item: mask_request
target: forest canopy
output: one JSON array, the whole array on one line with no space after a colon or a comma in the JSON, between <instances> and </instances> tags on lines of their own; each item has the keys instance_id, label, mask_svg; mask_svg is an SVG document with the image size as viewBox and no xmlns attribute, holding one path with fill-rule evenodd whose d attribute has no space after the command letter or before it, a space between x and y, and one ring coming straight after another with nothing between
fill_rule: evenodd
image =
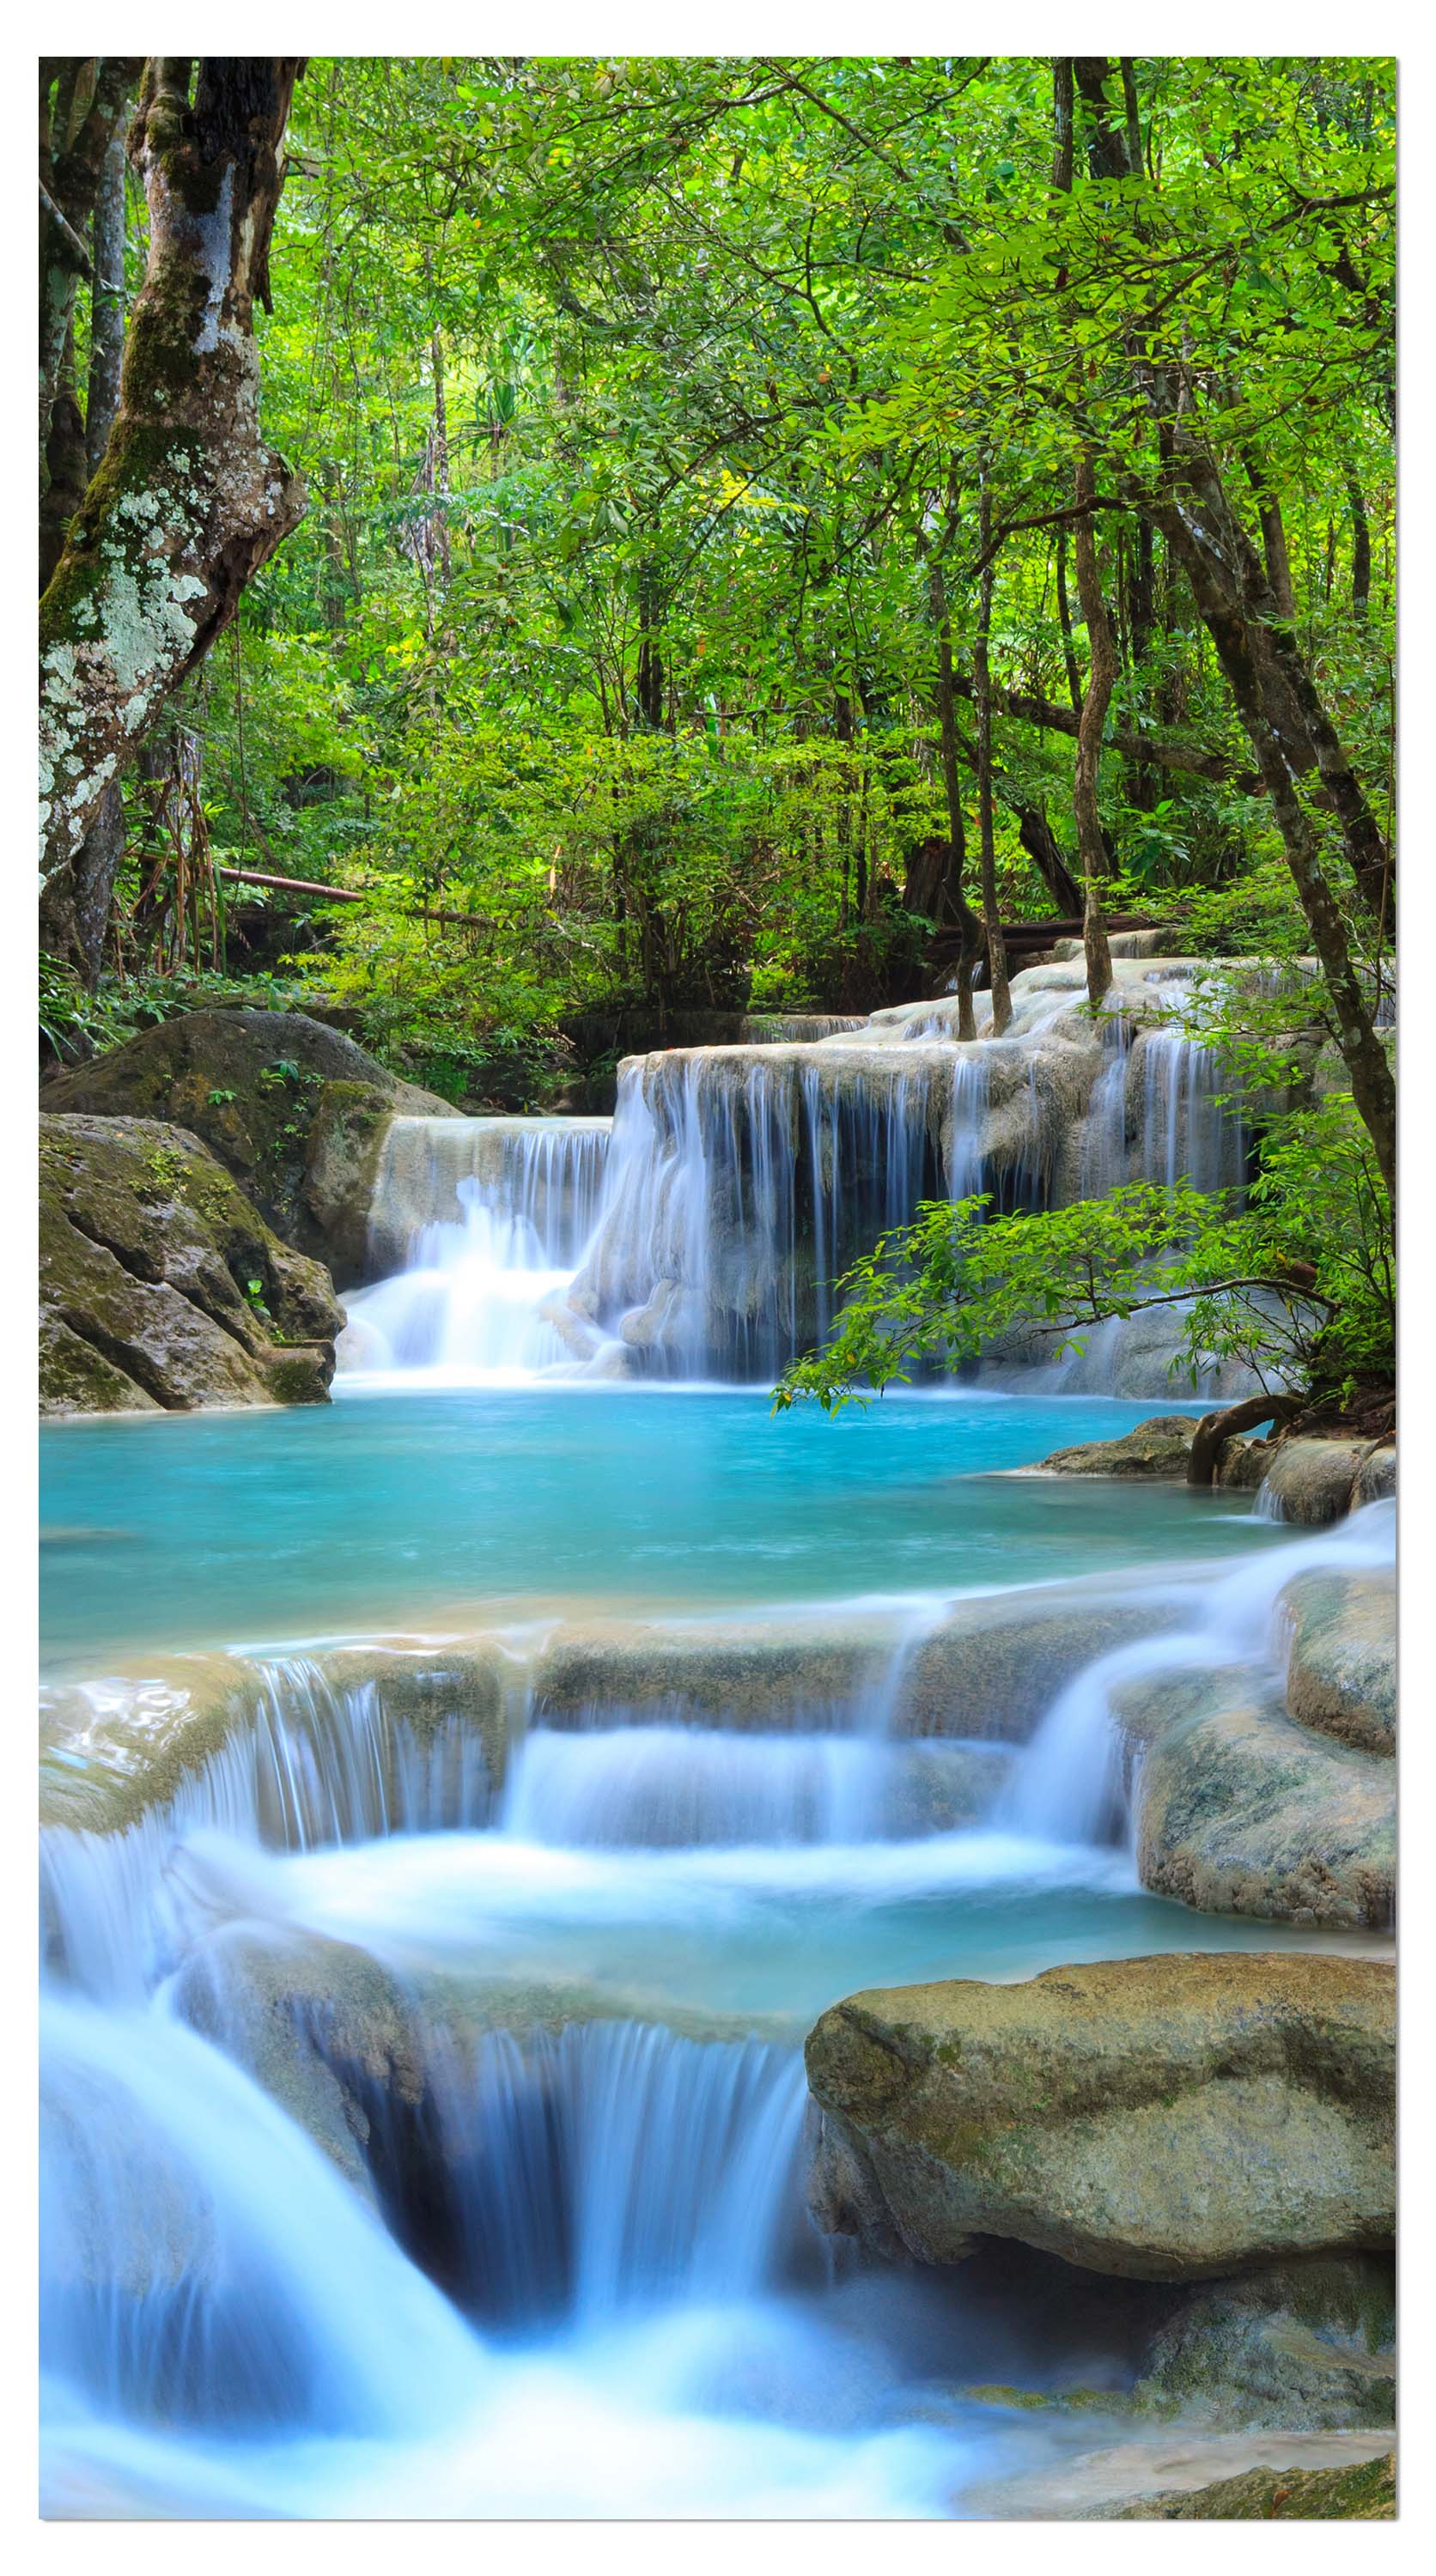
<instances>
[{"instance_id":1,"label":"forest canopy","mask_svg":"<svg viewBox=\"0 0 1436 2576\"><path fill-rule=\"evenodd\" d=\"M1395 1127L1389 1070L1370 1028L1393 931L1394 66L1365 58L369 58L262 67L274 175L247 161L273 237L233 304L254 349L268 472L289 528L246 535L242 575L208 583L203 619L121 752L98 930L52 901L41 1018L56 1053L76 1052L231 981L326 1004L390 1060L464 1104L546 1105L566 1095L577 1027L660 1033L684 1011L857 1009L1000 973L1032 922L1085 920L1097 978L1105 922L1178 922L1204 950L1317 955L1324 1011L1382 1165ZM119 188L118 244L70 284L40 481L52 565L46 631L68 650L120 454L145 456L138 344L154 327L158 233L183 197L166 138L224 126L224 65L202 65L209 105L164 61L145 68L126 181L119 151L140 65L42 66L42 164L84 250ZM125 395L106 459L95 369L114 316L101 291L107 258L131 312Z\"/></svg>"}]
</instances>

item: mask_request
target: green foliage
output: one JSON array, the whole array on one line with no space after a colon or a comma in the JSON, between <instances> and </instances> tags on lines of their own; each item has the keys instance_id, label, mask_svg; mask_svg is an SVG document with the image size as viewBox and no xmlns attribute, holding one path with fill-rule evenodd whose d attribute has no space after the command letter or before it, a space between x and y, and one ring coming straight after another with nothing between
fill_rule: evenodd
<instances>
[{"instance_id":1,"label":"green foliage","mask_svg":"<svg viewBox=\"0 0 1436 2576\"><path fill-rule=\"evenodd\" d=\"M1246 1204L1192 1187L1136 1184L1050 1212L992 1217L987 1196L923 1205L913 1225L887 1235L840 1282L838 1325L829 1348L793 1364L774 1393L776 1410L813 1398L829 1413L916 1374L971 1365L1000 1337L1018 1331L1047 1359L1082 1350L1084 1331L1161 1306L1180 1311L1180 1337L1173 1371L1234 1359L1255 1371L1260 1383L1346 1394L1358 1382L1394 1375L1395 1293L1391 1208L1348 1094L1335 1094L1273 1121Z\"/></svg>"}]
</instances>

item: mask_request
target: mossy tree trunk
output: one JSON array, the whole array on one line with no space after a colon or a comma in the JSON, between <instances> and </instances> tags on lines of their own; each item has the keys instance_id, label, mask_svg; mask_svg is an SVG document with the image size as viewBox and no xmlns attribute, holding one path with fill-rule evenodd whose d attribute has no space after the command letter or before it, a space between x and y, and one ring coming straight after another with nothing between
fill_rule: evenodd
<instances>
[{"instance_id":1,"label":"mossy tree trunk","mask_svg":"<svg viewBox=\"0 0 1436 2576\"><path fill-rule=\"evenodd\" d=\"M1103 735L1117 670L1115 646L1102 592L1094 528L1089 506L1075 521L1075 549L1079 596L1087 631L1089 668L1079 729L1074 784L1074 809L1083 882L1083 935L1088 995L1095 1009L1112 983L1111 955L1099 895L1099 880L1107 862L1098 809L1098 778ZM1084 451L1076 468L1075 497L1079 505L1090 505L1095 495L1094 465L1090 451Z\"/></svg>"},{"instance_id":2,"label":"mossy tree trunk","mask_svg":"<svg viewBox=\"0 0 1436 2576\"><path fill-rule=\"evenodd\" d=\"M84 967L77 915L77 860L105 792L234 613L246 584L303 514L303 485L260 435L253 304L269 301L268 248L282 181L280 149L300 58L206 58L197 69L185 58L153 58L147 63L129 149L146 191L150 228L149 267L127 332L116 426L41 605L42 937L51 952Z\"/></svg>"},{"instance_id":3,"label":"mossy tree trunk","mask_svg":"<svg viewBox=\"0 0 1436 2576\"><path fill-rule=\"evenodd\" d=\"M126 105L141 72L140 58L40 58L38 148L40 207L39 240L39 456L41 496L46 490L52 414L61 383L80 281L93 273L88 233L110 144L122 126Z\"/></svg>"}]
</instances>

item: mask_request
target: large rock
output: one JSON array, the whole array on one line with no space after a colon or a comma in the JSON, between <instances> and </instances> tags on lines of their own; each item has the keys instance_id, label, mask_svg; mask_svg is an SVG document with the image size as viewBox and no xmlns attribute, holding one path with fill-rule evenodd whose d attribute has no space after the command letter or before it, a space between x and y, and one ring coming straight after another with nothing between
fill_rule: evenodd
<instances>
[{"instance_id":1,"label":"large rock","mask_svg":"<svg viewBox=\"0 0 1436 2576\"><path fill-rule=\"evenodd\" d=\"M169 1120L202 1138L284 1240L327 1263L341 1287L364 1276L369 1197L384 1133L394 1115L454 1116L452 1105L392 1075L347 1035L302 1013L202 1010L161 1024L92 1062L59 1075L45 1085L41 1101L48 1112Z\"/></svg>"},{"instance_id":2,"label":"large rock","mask_svg":"<svg viewBox=\"0 0 1436 2576\"><path fill-rule=\"evenodd\" d=\"M1355 1510L1371 1502L1395 1498L1397 1490L1397 1454L1394 1440L1386 1440L1368 1451L1359 1468L1351 1491L1351 1508Z\"/></svg>"},{"instance_id":3,"label":"large rock","mask_svg":"<svg viewBox=\"0 0 1436 2576\"><path fill-rule=\"evenodd\" d=\"M1301 1526L1323 1526L1343 1517L1351 1506L1354 1486L1365 1456L1365 1444L1347 1440L1294 1438L1274 1443L1270 1465L1263 1486L1265 1506L1276 1518Z\"/></svg>"},{"instance_id":4,"label":"large rock","mask_svg":"<svg viewBox=\"0 0 1436 2576\"><path fill-rule=\"evenodd\" d=\"M1172 1955L1055 1969L1025 1984L955 1982L863 1992L826 2012L807 2040L808 2081L821 2115L810 2180L810 2207L824 2232L856 2236L878 2252L939 2264L961 2259L981 2237L1010 2237L1096 2271L1141 2279L1203 2279L1319 2254L1388 2251L1394 2231L1394 1973L1382 1963L1298 1954Z\"/></svg>"},{"instance_id":5,"label":"large rock","mask_svg":"<svg viewBox=\"0 0 1436 2576\"><path fill-rule=\"evenodd\" d=\"M1393 1915L1396 1835L1395 1782L1390 1761L1310 1732L1292 1721L1278 1691L1247 1667L1167 1670L1117 1685L1113 1711L1139 1759L1133 1787L1138 1867L1144 1886L1198 1908L1335 1928L1386 1927Z\"/></svg>"},{"instance_id":6,"label":"large rock","mask_svg":"<svg viewBox=\"0 0 1436 2576\"><path fill-rule=\"evenodd\" d=\"M1279 1601L1290 1630L1286 1699L1289 1713L1297 1722L1374 1753L1394 1754L1397 1722L1395 1578L1393 1573L1346 1573L1334 1570L1314 1570L1288 1583Z\"/></svg>"},{"instance_id":7,"label":"large rock","mask_svg":"<svg viewBox=\"0 0 1436 2576\"><path fill-rule=\"evenodd\" d=\"M334 1340L344 1321L324 1270L280 1241L206 1149L186 1130L151 1119L45 1116L40 1121L40 1404L46 1414L324 1401L334 1368Z\"/></svg>"},{"instance_id":8,"label":"large rock","mask_svg":"<svg viewBox=\"0 0 1436 2576\"><path fill-rule=\"evenodd\" d=\"M1039 1462L1043 1472L1103 1476L1184 1479L1197 1426L1195 1416L1174 1414L1151 1417L1116 1439L1083 1443L1058 1450Z\"/></svg>"},{"instance_id":9,"label":"large rock","mask_svg":"<svg viewBox=\"0 0 1436 2576\"><path fill-rule=\"evenodd\" d=\"M1366 2256L1279 2267L1201 2289L1158 2331L1145 2359L1133 2396L1139 2411L1199 2416L1216 2426L1281 2425L1304 2430L1394 2425L1396 2418L1395 2288L1393 2263L1383 2256Z\"/></svg>"}]
</instances>

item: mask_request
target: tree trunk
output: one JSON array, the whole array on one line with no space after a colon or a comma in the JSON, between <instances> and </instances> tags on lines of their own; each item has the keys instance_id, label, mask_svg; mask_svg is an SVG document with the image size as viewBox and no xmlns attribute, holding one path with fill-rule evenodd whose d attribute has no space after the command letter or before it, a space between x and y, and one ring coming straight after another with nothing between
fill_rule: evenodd
<instances>
[{"instance_id":1,"label":"tree trunk","mask_svg":"<svg viewBox=\"0 0 1436 2576\"><path fill-rule=\"evenodd\" d=\"M46 469L39 510L39 560L41 589L47 584L62 554L69 524L82 502L88 478L86 463L86 428L77 397L73 328L68 336L51 411L45 463Z\"/></svg>"},{"instance_id":2,"label":"tree trunk","mask_svg":"<svg viewBox=\"0 0 1436 2576\"><path fill-rule=\"evenodd\" d=\"M1393 1072L1374 1025L1352 957L1340 908L1323 871L1317 833L1297 791L1295 776L1269 712L1253 626L1221 578L1221 557L1215 547L1196 542L1180 504L1173 504L1160 520L1184 560L1200 613L1210 633L1271 798L1273 815L1331 999L1339 1046L1350 1077L1354 1102L1370 1135L1382 1176L1394 1200L1396 1176L1396 1096Z\"/></svg>"},{"instance_id":3,"label":"tree trunk","mask_svg":"<svg viewBox=\"0 0 1436 2576\"><path fill-rule=\"evenodd\" d=\"M1147 389L1169 438L1167 500L1154 509L1141 501L1181 559L1201 613L1221 654L1222 645L1213 616L1227 629L1234 620L1247 631L1247 651L1256 671L1261 708L1290 780L1317 772L1323 797L1335 816L1362 900L1378 919L1391 917L1395 884L1390 852L1310 674L1293 627L1277 603L1261 559L1232 508L1214 458L1189 435L1168 427L1175 413L1175 390L1154 370L1147 371Z\"/></svg>"},{"instance_id":4,"label":"tree trunk","mask_svg":"<svg viewBox=\"0 0 1436 2576\"><path fill-rule=\"evenodd\" d=\"M982 947L982 926L966 897L964 885L966 853L959 764L950 621L944 576L940 561L934 558L929 568L929 597L937 639L936 689L940 729L941 761L949 829L949 861L943 884L939 923L944 913L957 922L961 933L957 969L958 1041L970 1041L977 1037L972 989L974 972Z\"/></svg>"},{"instance_id":5,"label":"tree trunk","mask_svg":"<svg viewBox=\"0 0 1436 2576\"><path fill-rule=\"evenodd\" d=\"M1098 811L1098 781L1103 732L1116 674L1115 649L1101 589L1094 528L1090 512L1084 510L1074 523L1076 567L1080 602L1088 636L1089 672L1080 725L1074 783L1074 808L1083 881L1083 935L1089 1000L1095 1009L1112 983L1111 959L1097 884L1107 860ZM1095 473L1091 450L1084 450L1076 469L1075 496L1079 505L1090 501L1095 493Z\"/></svg>"},{"instance_id":6,"label":"tree trunk","mask_svg":"<svg viewBox=\"0 0 1436 2576\"><path fill-rule=\"evenodd\" d=\"M982 909L987 946L992 1007L992 1035L1001 1037L1011 1020L1011 998L996 886L992 770L992 709L989 655L992 607L995 584L995 562L987 562L981 577L978 626L974 649L974 688L977 740L977 774L981 860ZM980 546L985 557L991 544L991 504L988 480L984 473L980 502Z\"/></svg>"},{"instance_id":7,"label":"tree trunk","mask_svg":"<svg viewBox=\"0 0 1436 2576\"><path fill-rule=\"evenodd\" d=\"M90 479L98 472L118 410L125 328L125 136L117 123L106 150L93 218L93 279L91 309L91 339L86 416L87 467Z\"/></svg>"},{"instance_id":8,"label":"tree trunk","mask_svg":"<svg viewBox=\"0 0 1436 2576\"><path fill-rule=\"evenodd\" d=\"M1068 531L1065 523L1058 529L1055 556L1055 590L1064 666L1074 719L1080 724L1083 695L1080 672L1073 639L1070 603L1066 576Z\"/></svg>"},{"instance_id":9,"label":"tree trunk","mask_svg":"<svg viewBox=\"0 0 1436 2576\"><path fill-rule=\"evenodd\" d=\"M45 945L65 959L79 953L74 864L104 792L234 614L244 587L302 515L304 487L258 432L258 365L252 330L253 300L269 301L268 252L282 176L278 155L300 58L208 58L201 62L193 107L188 100L191 64L160 57L148 63L130 149L144 182L150 215L149 268L127 333L118 417L98 475L89 488L41 610L42 871Z\"/></svg>"},{"instance_id":10,"label":"tree trunk","mask_svg":"<svg viewBox=\"0 0 1436 2576\"><path fill-rule=\"evenodd\" d=\"M1074 156L1074 105L1073 58L1059 57L1053 60L1054 147L1051 184L1055 190L1069 194L1073 184Z\"/></svg>"},{"instance_id":11,"label":"tree trunk","mask_svg":"<svg viewBox=\"0 0 1436 2576\"><path fill-rule=\"evenodd\" d=\"M1280 503L1275 493L1263 485L1260 473L1253 459L1249 455L1244 462L1256 497L1268 582L1279 613L1288 621L1295 619L1296 612L1289 557Z\"/></svg>"},{"instance_id":12,"label":"tree trunk","mask_svg":"<svg viewBox=\"0 0 1436 2576\"><path fill-rule=\"evenodd\" d=\"M1189 1486L1210 1487L1214 1480L1224 1448L1232 1437L1246 1434L1269 1421L1285 1422L1299 1411L1304 1398L1288 1394L1262 1394L1205 1414L1199 1421L1189 1456L1186 1480Z\"/></svg>"},{"instance_id":13,"label":"tree trunk","mask_svg":"<svg viewBox=\"0 0 1436 2576\"><path fill-rule=\"evenodd\" d=\"M39 67L39 356L39 444L41 491L45 488L51 418L73 321L78 284L93 271L87 236L110 143L121 128L126 104L141 70L140 58L109 57L90 60L42 58Z\"/></svg>"},{"instance_id":14,"label":"tree trunk","mask_svg":"<svg viewBox=\"0 0 1436 2576\"><path fill-rule=\"evenodd\" d=\"M1368 615L1372 562L1369 523L1360 486L1353 475L1347 485L1352 518L1353 540L1352 573L1352 607L1356 618L1364 624Z\"/></svg>"},{"instance_id":15,"label":"tree trunk","mask_svg":"<svg viewBox=\"0 0 1436 2576\"><path fill-rule=\"evenodd\" d=\"M1058 914L1067 919L1081 914L1082 908L1081 887L1067 866L1064 854L1055 837L1043 805L1014 804L1012 809L1018 822L1019 841L1042 877Z\"/></svg>"}]
</instances>

